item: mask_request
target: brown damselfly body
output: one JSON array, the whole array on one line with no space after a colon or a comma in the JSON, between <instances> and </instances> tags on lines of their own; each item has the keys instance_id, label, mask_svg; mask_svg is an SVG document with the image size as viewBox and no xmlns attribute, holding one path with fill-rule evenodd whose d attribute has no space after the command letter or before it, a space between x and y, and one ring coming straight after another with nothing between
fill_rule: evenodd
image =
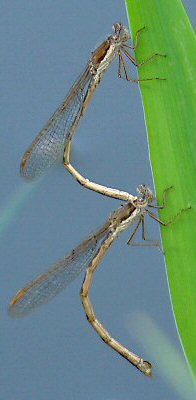
<instances>
[{"instance_id":1,"label":"brown damselfly body","mask_svg":"<svg viewBox=\"0 0 196 400\"><path fill-rule=\"evenodd\" d=\"M123 73L126 80L133 82L138 82L138 79L132 79L128 74L125 57L134 65L138 67L150 61L157 56L161 56L161 54L156 53L141 63L137 63L135 58L130 52L136 49L138 45L140 35L144 28L137 31L135 42L135 46L127 44L130 38L129 30L120 23L113 24L114 34L110 35L96 50L92 52L89 60L84 71L74 83L65 99L52 116L30 146L27 150L23 158L21 165L21 172L24 177L28 179L33 179L38 177L54 164L60 162L64 163L68 171L83 185L85 180L85 186L102 193L106 190L106 195L114 197L120 192L114 189L114 193L106 188L99 185L95 187L88 184L88 180L83 177L72 166L70 162L70 153L73 136L80 121L85 112L92 97L96 89L99 85L105 73L109 66L117 56L119 59L119 76L123 78ZM160 78L147 78L145 80L162 79ZM129 200L125 195L124 200Z\"/></svg>"},{"instance_id":2,"label":"brown damselfly body","mask_svg":"<svg viewBox=\"0 0 196 400\"><path fill-rule=\"evenodd\" d=\"M151 376L152 366L150 362L144 360L113 338L107 330L97 318L93 309L89 296L93 275L106 253L110 247L120 234L136 221L138 221L137 225L131 237L131 241L138 229L139 225L143 225L143 239L145 239L144 234L144 217L148 215L164 226L169 225L183 210L182 210L171 220L166 223L160 220L149 208L164 208L166 205L166 190L164 193L164 200L162 206L153 205L154 196L151 190L145 185L138 186L138 194L132 202L127 202L119 209L112 214L103 226L86 240L73 250L70 254L59 261L45 273L35 279L20 290L11 301L9 310L11 317L22 317L31 313L38 307L48 302L60 292L69 285L70 282L86 268L86 275L81 290L81 297L86 314L88 320L100 337L112 348L146 375Z\"/></svg>"}]
</instances>

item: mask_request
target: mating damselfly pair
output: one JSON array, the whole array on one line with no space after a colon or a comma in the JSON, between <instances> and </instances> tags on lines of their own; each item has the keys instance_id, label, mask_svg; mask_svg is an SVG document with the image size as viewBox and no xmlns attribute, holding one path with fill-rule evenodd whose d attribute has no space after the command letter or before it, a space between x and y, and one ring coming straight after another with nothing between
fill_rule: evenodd
<instances>
[{"instance_id":1,"label":"mating damselfly pair","mask_svg":"<svg viewBox=\"0 0 196 400\"><path fill-rule=\"evenodd\" d=\"M145 237L144 218L146 214L165 226L169 224L161 221L149 208L160 206L153 205L154 196L151 190L145 185L138 186L138 196L134 196L130 193L107 187L90 181L82 176L72 165L70 159L72 140L77 127L96 89L99 85L105 72L115 57L119 57L119 76L124 76L126 80L138 83L138 79L133 79L129 76L125 60L126 56L135 66L139 67L150 61L157 56L165 56L158 53L154 54L146 60L139 64L130 52L138 47L140 35L144 28L140 29L136 35L135 46L128 44L130 37L128 29L119 22L113 25L114 34L110 36L92 53L84 71L72 87L65 100L56 111L25 153L21 166L21 172L25 178L30 179L37 178L56 162L63 162L65 167L77 180L81 184L90 189L105 195L126 201L125 205L113 213L102 227L76 248L67 256L58 262L46 272L20 290L12 300L10 306L10 315L16 317L25 316L41 305L46 303L63 289L85 268L87 269L86 275L81 291L81 296L88 320L103 340L140 370L147 375L151 375L152 364L146 361L115 340L96 317L89 297L89 293L94 273L109 248L121 232L125 230L136 221L138 222L133 234L130 238L130 242L141 224L143 231L143 240ZM148 81L162 79L155 77L144 79ZM165 207L165 195L164 202L160 208Z\"/></svg>"}]
</instances>

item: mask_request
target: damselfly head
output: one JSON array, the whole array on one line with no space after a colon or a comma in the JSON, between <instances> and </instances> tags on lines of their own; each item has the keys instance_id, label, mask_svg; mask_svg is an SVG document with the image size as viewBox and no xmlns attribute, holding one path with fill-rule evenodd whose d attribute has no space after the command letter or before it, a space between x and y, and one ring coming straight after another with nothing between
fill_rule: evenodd
<instances>
[{"instance_id":1,"label":"damselfly head","mask_svg":"<svg viewBox=\"0 0 196 400\"><path fill-rule=\"evenodd\" d=\"M144 201L148 202L146 203L151 203L153 201L154 197L154 195L150 188L149 188L144 184L138 186L137 191L139 195L139 200Z\"/></svg>"},{"instance_id":2,"label":"damselfly head","mask_svg":"<svg viewBox=\"0 0 196 400\"><path fill-rule=\"evenodd\" d=\"M129 40L130 38L130 34L128 28L123 25L122 23L118 22L113 25L113 29L115 33L115 37L116 41L123 42L125 42Z\"/></svg>"}]
</instances>

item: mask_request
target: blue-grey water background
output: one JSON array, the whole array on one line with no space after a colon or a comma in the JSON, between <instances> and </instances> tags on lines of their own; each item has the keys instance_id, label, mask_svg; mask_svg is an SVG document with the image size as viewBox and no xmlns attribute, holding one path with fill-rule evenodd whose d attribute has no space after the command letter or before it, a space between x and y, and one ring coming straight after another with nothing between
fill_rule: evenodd
<instances>
[{"instance_id":1,"label":"blue-grey water background","mask_svg":"<svg viewBox=\"0 0 196 400\"><path fill-rule=\"evenodd\" d=\"M0 395L3 400L103 399L108 400L123 400L141 398L176 400L184 398L166 378L159 364L155 372L155 379L149 380L111 350L99 339L86 320L79 294L82 281L82 275L63 293L36 313L24 319L13 320L9 318L7 310L9 301L19 288L49 267L102 224L111 212L120 206L119 201L103 197L82 188L59 166L33 186L23 183L19 171L20 161L25 150L64 97L72 84L85 66L91 51L109 34L113 23L120 20L127 25L126 9L123 1L116 0L82 1L43 0L39 1L10 0L1 2L0 30L1 34L1 134L0 138L1 220L0 236L1 262L0 288L1 298L0 316L1 320L0 339L1 356ZM131 232L125 232L111 249L96 275L91 295L97 314L114 336L156 365L159 351L162 345L155 333L147 329L146 320L151 321L182 354L172 313L163 256L156 248L129 248L126 244ZM138 87L117 78L117 59L107 72L77 132L73 149L73 161L85 175L98 182L134 193L138 184L143 182L152 187L152 180L141 100ZM195 0L185 1L186 5L194 25L196 20ZM154 239L159 239L159 228L150 221L147 234ZM155 341L153 355L144 337L145 333ZM191 380L187 379L191 394ZM162 350L167 356L167 348Z\"/></svg>"}]
</instances>

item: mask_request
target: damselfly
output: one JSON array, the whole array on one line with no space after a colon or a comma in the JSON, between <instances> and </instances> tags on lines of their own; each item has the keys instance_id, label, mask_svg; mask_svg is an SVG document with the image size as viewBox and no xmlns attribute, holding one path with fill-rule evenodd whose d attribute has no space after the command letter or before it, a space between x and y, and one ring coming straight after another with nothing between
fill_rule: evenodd
<instances>
[{"instance_id":1,"label":"damselfly","mask_svg":"<svg viewBox=\"0 0 196 400\"><path fill-rule=\"evenodd\" d=\"M45 273L34 280L21 289L11 301L9 310L11 317L22 317L32 312L38 307L46 303L55 296L80 274L83 269L87 269L83 285L81 291L81 297L86 314L88 320L100 337L111 347L146 375L151 375L152 366L150 362L144 360L113 338L96 316L89 298L89 294L94 272L97 268L111 245L117 238L119 234L130 226L138 219L138 223L129 241L132 240L140 225L142 225L142 236L145 241L144 216L148 215L164 226L170 224L174 219L166 223L160 220L153 212L149 210L149 207L158 208L165 208L166 204L166 190L164 193L164 200L162 206L153 205L154 196L151 190L145 185L139 185L138 190L139 195L133 203L127 203L122 207L113 213L103 226L94 234L77 247L67 256L57 263ZM184 211L183 209L177 215Z\"/></svg>"},{"instance_id":2,"label":"damselfly","mask_svg":"<svg viewBox=\"0 0 196 400\"><path fill-rule=\"evenodd\" d=\"M139 36L144 28L140 29L136 35L135 46L127 45L130 38L129 30L119 22L113 25L114 34L110 36L92 53L90 58L84 71L76 81L69 92L66 98L53 115L27 150L23 158L21 165L21 172L24 177L28 179L32 179L39 176L55 163L59 161L63 162L64 155L66 147L69 143L69 149L66 153L65 160L65 164L70 173L72 173L69 157L70 155L71 141L82 116L83 116L94 93L101 81L104 74L109 66L117 55L119 59L119 76L122 77L124 70L125 79L134 82L138 82L138 79L132 79L128 74L124 56L126 56L135 66L139 67L150 61L157 56L163 55L156 53L141 63L138 64L130 51L137 48L139 41ZM143 80L162 79L160 78L149 78Z\"/></svg>"}]
</instances>

